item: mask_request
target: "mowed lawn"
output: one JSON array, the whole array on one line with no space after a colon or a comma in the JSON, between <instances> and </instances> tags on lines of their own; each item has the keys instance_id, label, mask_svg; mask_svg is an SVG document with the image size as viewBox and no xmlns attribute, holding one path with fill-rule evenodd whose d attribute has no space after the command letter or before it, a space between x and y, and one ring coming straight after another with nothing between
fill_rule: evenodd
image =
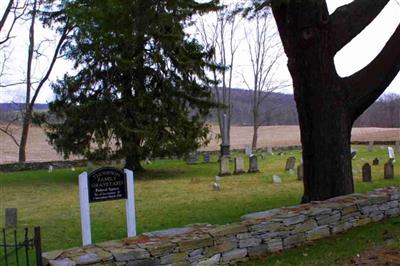
<instances>
[{"instance_id":1,"label":"mowed lawn","mask_svg":"<svg viewBox=\"0 0 400 266\"><path fill-rule=\"evenodd\" d=\"M218 164L215 155L211 163L200 163L188 166L183 160L159 160L145 166L148 171L136 175L135 184L138 233L181 226L193 223L206 223L221 224L238 221L242 214L298 204L302 194L302 182L296 181L296 175L284 171L286 159L290 156L295 156L299 164L301 156L301 151L286 151L284 155L259 156L260 173L223 177L221 181L222 190L218 192L212 190L213 177L218 174ZM63 169L50 172L44 171L30 171L10 173L0 173L0 228L4 222L4 208L11 207L18 208L19 227L27 226L31 227L39 225L42 229L43 247L45 251L68 248L81 245L80 217L78 187L78 174L89 169ZM357 192L365 192L376 188L400 184L400 162L395 163L395 180L383 180L383 164L387 159L387 147L375 147L374 152L368 152L365 146L357 146L359 153L353 163L354 174ZM124 238L126 233L124 201L112 201L91 204L92 236L94 242ZM372 167L373 183L361 183L361 167L364 162L371 162L376 156L381 160L380 165ZM281 176L283 181L281 184L273 184L271 178L274 173Z\"/></svg>"}]
</instances>

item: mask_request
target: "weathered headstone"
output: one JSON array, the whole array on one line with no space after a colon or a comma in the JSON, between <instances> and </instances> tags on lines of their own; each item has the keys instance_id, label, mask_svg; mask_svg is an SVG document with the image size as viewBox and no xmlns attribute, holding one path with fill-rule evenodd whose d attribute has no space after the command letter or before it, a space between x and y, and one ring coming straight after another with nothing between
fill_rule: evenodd
<instances>
[{"instance_id":1,"label":"weathered headstone","mask_svg":"<svg viewBox=\"0 0 400 266\"><path fill-rule=\"evenodd\" d=\"M289 157L286 162L285 169L286 171L293 170L294 170L295 166L295 164L296 158L292 156L293 157Z\"/></svg>"},{"instance_id":2,"label":"weathered headstone","mask_svg":"<svg viewBox=\"0 0 400 266\"><path fill-rule=\"evenodd\" d=\"M267 149L267 154L272 155L273 155L273 150L271 146L268 146Z\"/></svg>"},{"instance_id":3,"label":"weathered headstone","mask_svg":"<svg viewBox=\"0 0 400 266\"><path fill-rule=\"evenodd\" d=\"M250 173L259 172L258 166L257 157L256 155L251 155L249 158L249 168L248 172Z\"/></svg>"},{"instance_id":4,"label":"weathered headstone","mask_svg":"<svg viewBox=\"0 0 400 266\"><path fill-rule=\"evenodd\" d=\"M220 176L215 176L215 182L213 184L213 190L215 191L219 191L221 190L220 181L221 180Z\"/></svg>"},{"instance_id":5,"label":"weathered headstone","mask_svg":"<svg viewBox=\"0 0 400 266\"><path fill-rule=\"evenodd\" d=\"M220 176L229 175L231 174L230 169L230 162L228 157L227 157L224 156L220 158L220 170L219 174Z\"/></svg>"},{"instance_id":6,"label":"weathered headstone","mask_svg":"<svg viewBox=\"0 0 400 266\"><path fill-rule=\"evenodd\" d=\"M234 174L241 174L245 172L244 167L244 161L242 157L235 157L234 160Z\"/></svg>"},{"instance_id":7,"label":"weathered headstone","mask_svg":"<svg viewBox=\"0 0 400 266\"><path fill-rule=\"evenodd\" d=\"M373 161L373 165L379 165L379 159L377 158L376 157Z\"/></svg>"},{"instance_id":8,"label":"weathered headstone","mask_svg":"<svg viewBox=\"0 0 400 266\"><path fill-rule=\"evenodd\" d=\"M391 160L389 160L389 161L385 163L384 168L384 179L393 179L394 177L394 168L393 164Z\"/></svg>"},{"instance_id":9,"label":"weathered headstone","mask_svg":"<svg viewBox=\"0 0 400 266\"><path fill-rule=\"evenodd\" d=\"M304 174L303 164L300 164L297 168L297 180L303 180Z\"/></svg>"},{"instance_id":10,"label":"weathered headstone","mask_svg":"<svg viewBox=\"0 0 400 266\"><path fill-rule=\"evenodd\" d=\"M351 149L351 159L355 159L357 155L358 150L354 149Z\"/></svg>"},{"instance_id":11,"label":"weathered headstone","mask_svg":"<svg viewBox=\"0 0 400 266\"><path fill-rule=\"evenodd\" d=\"M371 166L367 163L365 163L362 168L362 181L365 182L370 182L372 181L371 170Z\"/></svg>"},{"instance_id":12,"label":"weathered headstone","mask_svg":"<svg viewBox=\"0 0 400 266\"><path fill-rule=\"evenodd\" d=\"M394 149L391 147L386 148L388 149L388 154L389 160L393 160L391 161L395 160L395 156Z\"/></svg>"},{"instance_id":13,"label":"weathered headstone","mask_svg":"<svg viewBox=\"0 0 400 266\"><path fill-rule=\"evenodd\" d=\"M245 153L248 157L249 156L252 154L252 149L250 145L246 145L245 148Z\"/></svg>"},{"instance_id":14,"label":"weathered headstone","mask_svg":"<svg viewBox=\"0 0 400 266\"><path fill-rule=\"evenodd\" d=\"M368 151L371 152L373 151L373 147L374 143L373 141L369 141L368 146Z\"/></svg>"},{"instance_id":15,"label":"weathered headstone","mask_svg":"<svg viewBox=\"0 0 400 266\"><path fill-rule=\"evenodd\" d=\"M197 152L190 152L188 155L187 160L187 164L196 164L198 159L198 155Z\"/></svg>"},{"instance_id":16,"label":"weathered headstone","mask_svg":"<svg viewBox=\"0 0 400 266\"><path fill-rule=\"evenodd\" d=\"M203 155L203 159L204 163L209 163L210 161L210 156L211 158L210 153L211 152L204 152Z\"/></svg>"},{"instance_id":17,"label":"weathered headstone","mask_svg":"<svg viewBox=\"0 0 400 266\"><path fill-rule=\"evenodd\" d=\"M5 227L16 227L17 225L17 209L15 208L6 208L5 211Z\"/></svg>"},{"instance_id":18,"label":"weathered headstone","mask_svg":"<svg viewBox=\"0 0 400 266\"><path fill-rule=\"evenodd\" d=\"M399 156L400 152L400 140L399 140L395 142L395 151Z\"/></svg>"},{"instance_id":19,"label":"weathered headstone","mask_svg":"<svg viewBox=\"0 0 400 266\"><path fill-rule=\"evenodd\" d=\"M280 177L276 175L273 175L272 178L272 182L275 183L282 183L282 181Z\"/></svg>"}]
</instances>

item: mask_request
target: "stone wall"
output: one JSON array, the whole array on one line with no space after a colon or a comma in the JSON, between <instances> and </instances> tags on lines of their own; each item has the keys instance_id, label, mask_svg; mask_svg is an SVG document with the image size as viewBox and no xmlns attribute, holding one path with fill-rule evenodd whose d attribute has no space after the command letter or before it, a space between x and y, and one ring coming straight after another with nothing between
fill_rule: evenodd
<instances>
[{"instance_id":1,"label":"stone wall","mask_svg":"<svg viewBox=\"0 0 400 266\"><path fill-rule=\"evenodd\" d=\"M30 170L41 170L48 169L50 165L52 165L54 169L60 169L74 167L83 167L87 165L87 161L85 160L75 160L73 161L59 161L37 162L32 162L18 163L0 164L0 171L5 172L25 171Z\"/></svg>"},{"instance_id":2,"label":"stone wall","mask_svg":"<svg viewBox=\"0 0 400 266\"><path fill-rule=\"evenodd\" d=\"M354 194L338 197L325 201L315 202L244 215L239 222L223 225L196 224L185 227L147 233L131 238L100 243L82 248L75 248L63 251L54 251L43 254L45 265L69 266L80 265L115 265L119 266L128 265L196 265L200 266L213 265L232 265L253 257L264 256L269 253L287 249L336 234L344 231L389 217L399 216L400 210L399 206L400 188L396 187L378 189L366 194Z\"/></svg>"}]
</instances>

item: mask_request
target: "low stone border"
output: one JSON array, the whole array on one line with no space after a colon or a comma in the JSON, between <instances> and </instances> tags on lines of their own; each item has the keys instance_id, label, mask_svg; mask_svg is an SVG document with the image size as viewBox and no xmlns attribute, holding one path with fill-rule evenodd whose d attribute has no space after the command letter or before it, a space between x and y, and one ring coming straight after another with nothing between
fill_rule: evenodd
<instances>
[{"instance_id":1,"label":"low stone border","mask_svg":"<svg viewBox=\"0 0 400 266\"><path fill-rule=\"evenodd\" d=\"M391 187L383 189L377 189L366 194L354 194L338 197L324 201L298 205L249 214L242 217L240 222L223 225L196 224L185 227L147 233L131 238L106 242L80 248L44 253L44 265L61 266L90 265L113 265L117 266L130 265L195 265L199 266L220 265L232 265L253 257L264 256L269 253L287 249L305 244L311 241L331 236L344 231L389 217L399 216L400 212L399 204L400 194L400 187Z\"/></svg>"},{"instance_id":2,"label":"low stone border","mask_svg":"<svg viewBox=\"0 0 400 266\"><path fill-rule=\"evenodd\" d=\"M57 161L35 162L16 163L0 164L0 171L5 172L25 171L30 170L41 170L48 169L51 164L54 168L63 169L61 168L79 167L83 167L87 165L87 160L75 160L73 161Z\"/></svg>"}]
</instances>

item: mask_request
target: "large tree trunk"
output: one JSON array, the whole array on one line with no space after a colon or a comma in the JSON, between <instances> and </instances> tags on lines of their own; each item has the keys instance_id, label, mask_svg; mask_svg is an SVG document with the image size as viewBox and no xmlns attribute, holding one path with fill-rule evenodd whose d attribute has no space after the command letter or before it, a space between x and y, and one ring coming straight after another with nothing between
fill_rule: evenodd
<instances>
[{"instance_id":1,"label":"large tree trunk","mask_svg":"<svg viewBox=\"0 0 400 266\"><path fill-rule=\"evenodd\" d=\"M351 128L356 118L360 115L380 96L396 75L400 68L400 25L383 49L373 61L363 69L348 77L342 79L337 75L334 63L334 55L357 35L376 17L389 0L356 0L344 7L338 9L330 16L324 0L305 0L301 1L289 0L287 1L272 1L273 12L288 60L288 67L293 79L294 94L298 111L303 151L304 177L304 195L302 201L323 200L336 196L348 194L354 191L352 172L350 149Z\"/></svg>"},{"instance_id":2,"label":"large tree trunk","mask_svg":"<svg viewBox=\"0 0 400 266\"><path fill-rule=\"evenodd\" d=\"M141 172L145 170L144 169L141 164L140 161L140 159L136 156L130 154L128 155L127 155L125 160L125 164L124 168L137 172Z\"/></svg>"},{"instance_id":3,"label":"large tree trunk","mask_svg":"<svg viewBox=\"0 0 400 266\"><path fill-rule=\"evenodd\" d=\"M349 118L346 110L340 106L336 106L328 104L317 105L297 100L297 104L299 112L299 120L300 124L301 140L303 148L304 184L304 193L302 202L308 202L314 200L324 200L335 196L349 194L354 191L351 160L350 149L351 128L352 122Z\"/></svg>"}]
</instances>

